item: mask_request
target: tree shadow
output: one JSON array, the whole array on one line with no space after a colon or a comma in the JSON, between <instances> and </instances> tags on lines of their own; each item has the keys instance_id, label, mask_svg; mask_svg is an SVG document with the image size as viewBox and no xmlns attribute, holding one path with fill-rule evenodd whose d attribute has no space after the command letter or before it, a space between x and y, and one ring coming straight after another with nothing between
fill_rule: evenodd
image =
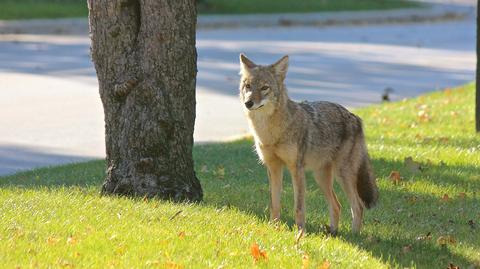
<instances>
[{"instance_id":1,"label":"tree shadow","mask_svg":"<svg viewBox=\"0 0 480 269\"><path fill-rule=\"evenodd\" d=\"M5 175L12 174L19 171L38 167L42 167L70 163L83 162L96 158L89 156L69 155L56 152L52 149L39 147L28 146L9 144L0 144L0 175Z\"/></svg>"}]
</instances>

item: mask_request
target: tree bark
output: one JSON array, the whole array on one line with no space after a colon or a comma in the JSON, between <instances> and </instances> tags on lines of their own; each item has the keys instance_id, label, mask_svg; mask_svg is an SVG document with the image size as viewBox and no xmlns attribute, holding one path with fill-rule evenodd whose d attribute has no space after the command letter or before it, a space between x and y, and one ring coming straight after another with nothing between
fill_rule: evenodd
<instances>
[{"instance_id":1,"label":"tree bark","mask_svg":"<svg viewBox=\"0 0 480 269\"><path fill-rule=\"evenodd\" d=\"M195 113L196 61L195 39L196 17L195 0L88 0L91 43L91 52L99 82L99 91L103 105L105 118L107 175L102 188L102 193L154 197L179 201L198 201L202 199L202 190L194 171L192 154Z\"/></svg>"},{"instance_id":2,"label":"tree bark","mask_svg":"<svg viewBox=\"0 0 480 269\"><path fill-rule=\"evenodd\" d=\"M480 7L479 3L480 1L477 1L477 29L476 48L477 56L476 77L476 104L475 108L476 112L476 131L480 133Z\"/></svg>"}]
</instances>

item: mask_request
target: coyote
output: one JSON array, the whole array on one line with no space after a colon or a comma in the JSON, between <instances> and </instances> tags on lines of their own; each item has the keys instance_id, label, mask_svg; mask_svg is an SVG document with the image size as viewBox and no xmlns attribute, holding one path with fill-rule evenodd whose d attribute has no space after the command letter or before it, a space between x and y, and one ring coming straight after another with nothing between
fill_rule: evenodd
<instances>
[{"instance_id":1,"label":"coyote","mask_svg":"<svg viewBox=\"0 0 480 269\"><path fill-rule=\"evenodd\" d=\"M305 172L308 170L313 172L315 179L324 194L329 206L330 224L330 233L336 235L338 228L340 205L333 190L333 175L337 179L347 196L351 207L353 232L360 232L364 208L373 208L378 198L378 191L375 178L371 167L363 132L361 119L340 105L328 102L295 102L289 99L284 81L286 77L288 66L288 56L285 56L275 63L267 66L257 65L243 54L240 54L241 69L240 96L250 128L254 138L257 153L261 161L266 165L270 187L270 219L277 222L280 218L280 196L282 187L283 167L287 167L292 177L294 201L295 222L299 230L305 230Z\"/></svg>"}]
</instances>

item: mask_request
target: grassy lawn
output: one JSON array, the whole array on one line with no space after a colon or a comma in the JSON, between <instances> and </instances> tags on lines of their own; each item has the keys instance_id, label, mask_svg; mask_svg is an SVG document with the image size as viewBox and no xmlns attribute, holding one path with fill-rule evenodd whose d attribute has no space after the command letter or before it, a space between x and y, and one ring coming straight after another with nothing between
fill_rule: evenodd
<instances>
[{"instance_id":1,"label":"grassy lawn","mask_svg":"<svg viewBox=\"0 0 480 269\"><path fill-rule=\"evenodd\" d=\"M77 17L85 17L88 15L87 4L87 0L0 0L0 19L4 20L21 19L44 18L54 18Z\"/></svg>"},{"instance_id":2,"label":"grassy lawn","mask_svg":"<svg viewBox=\"0 0 480 269\"><path fill-rule=\"evenodd\" d=\"M361 10L401 8L419 6L417 4L403 0L307 0L297 1L285 0L200 0L198 6L199 13L208 14L234 14L257 13L301 12L335 11L346 10ZM87 0L0 0L0 19L7 19L53 18L72 17L82 17L87 16Z\"/></svg>"},{"instance_id":3,"label":"grassy lawn","mask_svg":"<svg viewBox=\"0 0 480 269\"><path fill-rule=\"evenodd\" d=\"M299 1L283 0L204 0L199 2L198 7L199 13L214 14L240 14L263 13L284 13L307 12L334 11L357 10L378 10L413 7L419 6L419 4L403 0L303 0Z\"/></svg>"},{"instance_id":4,"label":"grassy lawn","mask_svg":"<svg viewBox=\"0 0 480 269\"><path fill-rule=\"evenodd\" d=\"M22 267L129 268L250 268L329 268L320 266L330 264L330 268L387 268L392 267L447 268L450 263L465 268L480 268L480 136L474 134L474 86L468 85L455 89L447 90L396 103L378 105L355 111L364 118L369 147L380 190L380 201L376 208L366 212L365 226L360 236L350 233L350 217L345 195L336 187L343 207L339 237L334 238L324 235L323 228L328 221L327 209L321 193L310 176L307 193L307 229L309 233L296 244L293 230L292 189L289 179L285 180L283 200L283 223L277 227L268 223L268 185L264 169L259 165L250 139L227 143L195 146L194 151L197 172L204 188L205 200L199 205L175 204L160 201L99 196L98 191L104 175L104 161L97 161L31 171L0 178L0 259L4 268ZM266 253L267 259L260 257L256 263L250 249L255 243ZM388 177L392 171L399 171L401 178L396 184ZM412 157L415 163L405 163L405 157Z\"/></svg>"}]
</instances>

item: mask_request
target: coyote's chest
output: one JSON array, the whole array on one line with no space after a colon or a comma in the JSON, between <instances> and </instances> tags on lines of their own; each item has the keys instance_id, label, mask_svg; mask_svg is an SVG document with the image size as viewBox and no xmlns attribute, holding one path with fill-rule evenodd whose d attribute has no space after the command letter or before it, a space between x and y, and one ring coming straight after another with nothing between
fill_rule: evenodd
<instances>
[{"instance_id":1,"label":"coyote's chest","mask_svg":"<svg viewBox=\"0 0 480 269\"><path fill-rule=\"evenodd\" d=\"M267 117L260 115L255 115L257 116L248 117L249 126L252 134L256 142L264 145L274 145L278 143L282 135L282 132L280 127L281 123L279 125L272 121L271 117Z\"/></svg>"}]
</instances>

